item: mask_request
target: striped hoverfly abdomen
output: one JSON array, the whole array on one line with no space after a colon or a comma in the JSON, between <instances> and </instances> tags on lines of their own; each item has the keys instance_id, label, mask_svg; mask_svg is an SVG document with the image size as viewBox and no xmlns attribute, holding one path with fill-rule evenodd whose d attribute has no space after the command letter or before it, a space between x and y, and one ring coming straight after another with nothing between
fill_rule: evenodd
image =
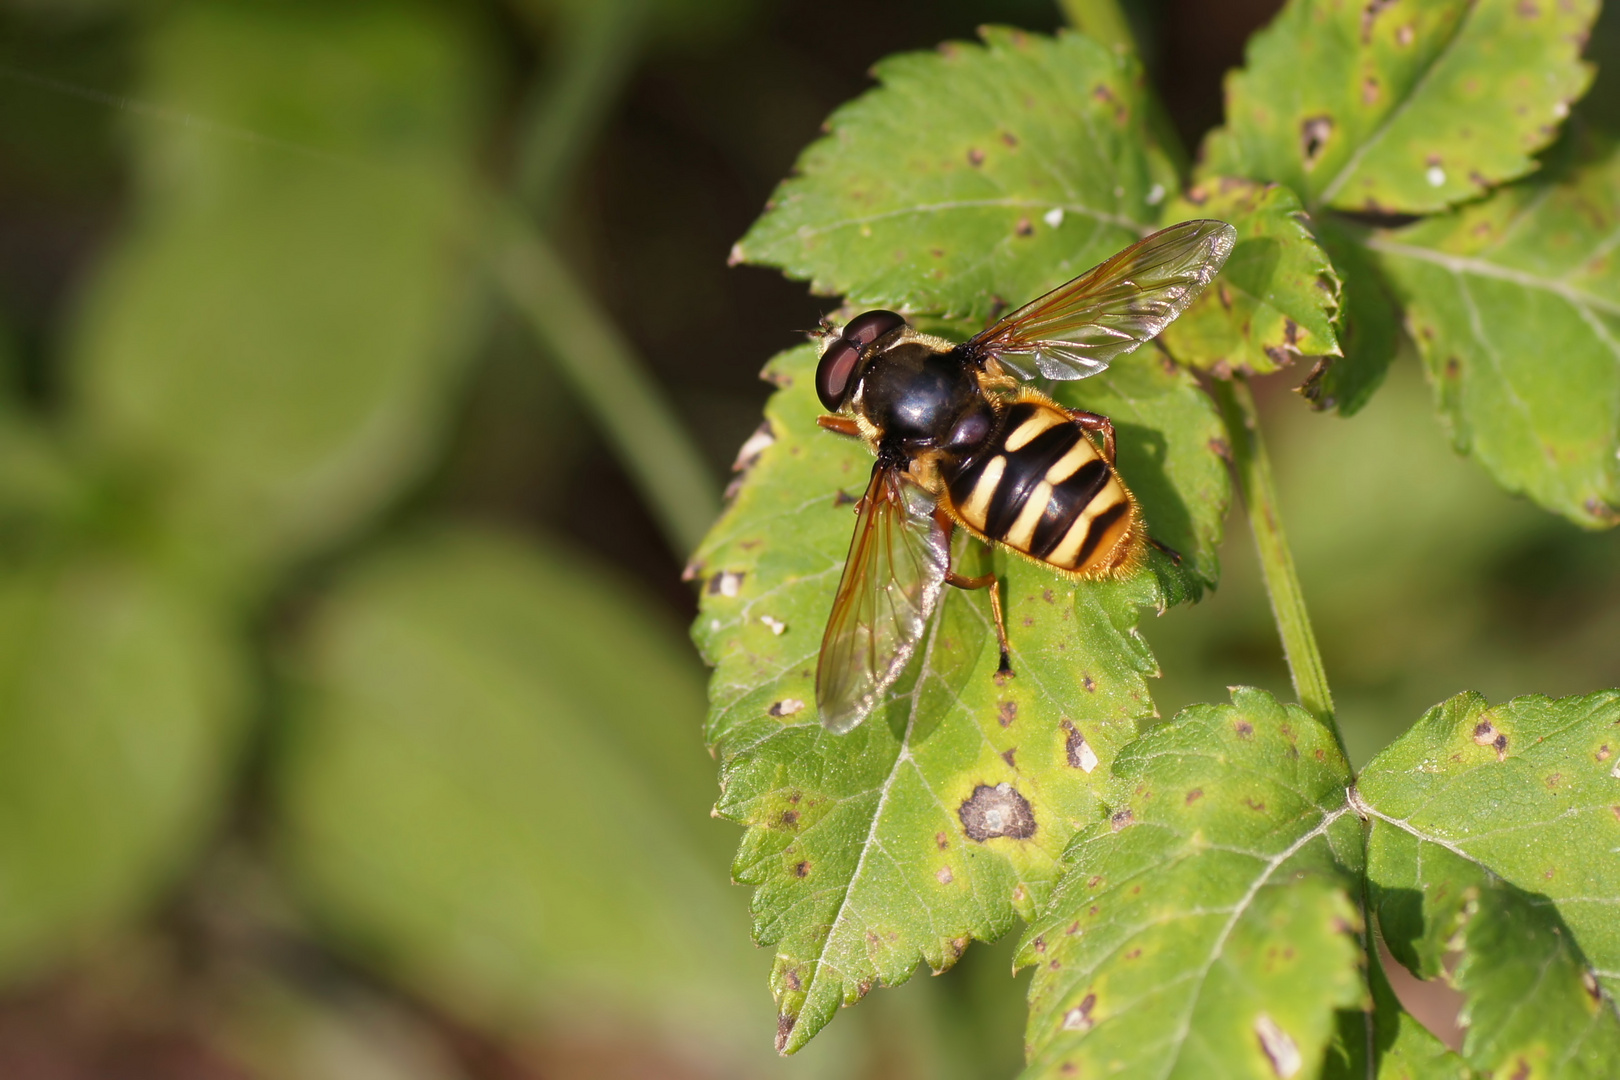
<instances>
[{"instance_id":1,"label":"striped hoverfly abdomen","mask_svg":"<svg viewBox=\"0 0 1620 1080\"><path fill-rule=\"evenodd\" d=\"M1086 434L1079 418L1039 395L1027 392L1003 411L998 429L978 455L945 480L945 503L953 518L975 534L1065 572L1089 579L1112 576L1128 569L1138 561L1145 538L1135 500L1104 453Z\"/></svg>"}]
</instances>

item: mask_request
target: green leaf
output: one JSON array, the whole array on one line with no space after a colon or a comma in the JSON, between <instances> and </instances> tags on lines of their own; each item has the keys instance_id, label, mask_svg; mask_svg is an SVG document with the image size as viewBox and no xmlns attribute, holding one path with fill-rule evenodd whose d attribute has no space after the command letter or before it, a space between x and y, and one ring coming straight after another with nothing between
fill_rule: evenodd
<instances>
[{"instance_id":1,"label":"green leaf","mask_svg":"<svg viewBox=\"0 0 1620 1080\"><path fill-rule=\"evenodd\" d=\"M114 557L83 552L72 556L8 563L0 578L0 838L0 880L5 881L5 902L0 907L0 975L11 982L144 912L176 879L221 818L237 746L245 673L222 628L159 578Z\"/></svg>"},{"instance_id":2,"label":"green leaf","mask_svg":"<svg viewBox=\"0 0 1620 1080\"><path fill-rule=\"evenodd\" d=\"M1250 40L1245 68L1227 77L1226 126L1212 133L1204 147L1202 176L1234 175L1281 182L1301 193L1307 206L1404 213L1430 213L1478 196L1491 186L1534 170L1533 154L1547 145L1592 75L1578 56L1599 7L1596 0L1379 0L1368 3L1292 0L1274 22Z\"/></svg>"},{"instance_id":3,"label":"green leaf","mask_svg":"<svg viewBox=\"0 0 1620 1080\"><path fill-rule=\"evenodd\" d=\"M131 226L91 288L72 367L88 433L100 446L155 482L164 520L192 558L205 565L285 559L339 536L372 513L429 458L452 399L467 276L452 254L471 199L479 79L463 28L414 4L290 5L260 4L183 5L168 11L148 46L143 97L200 119L189 124L134 122L140 197Z\"/></svg>"},{"instance_id":4,"label":"green leaf","mask_svg":"<svg viewBox=\"0 0 1620 1080\"><path fill-rule=\"evenodd\" d=\"M713 766L692 738L703 712L701 677L679 637L640 599L578 552L473 534L446 531L414 539L361 563L323 600L299 649L291 728L274 762L281 855L313 915L348 949L459 1014L532 1022L539 1010L562 1016L586 1004L636 1012L724 1039L762 971L728 929L743 903L718 880L728 838L707 816ZM752 1012L761 1025L771 1016L762 1006Z\"/></svg>"},{"instance_id":5,"label":"green leaf","mask_svg":"<svg viewBox=\"0 0 1620 1080\"><path fill-rule=\"evenodd\" d=\"M1461 953L1452 978L1468 997L1465 1055L1480 1069L1516 1069L1522 1060L1528 1075L1613 1076L1620 1067L1620 1022L1613 1005L1620 978L1620 824L1620 690L1573 698L1522 697L1493 708L1476 694L1462 694L1433 709L1410 731L1371 762L1358 781L1358 809L1372 819L1368 871L1380 922L1395 957L1425 977L1445 973L1448 953Z\"/></svg>"},{"instance_id":6,"label":"green leaf","mask_svg":"<svg viewBox=\"0 0 1620 1080\"><path fill-rule=\"evenodd\" d=\"M1368 965L1368 981L1371 992L1370 1011L1340 1011L1338 1038L1329 1050L1322 1074L1325 1080L1366 1080L1369 1076L1384 1080L1471 1080L1475 1075L1465 1062L1401 1007L1375 950ZM1369 1072L1367 1054L1370 1049L1377 1065Z\"/></svg>"},{"instance_id":7,"label":"green leaf","mask_svg":"<svg viewBox=\"0 0 1620 1080\"><path fill-rule=\"evenodd\" d=\"M1344 355L1320 361L1299 390L1319 410L1337 409L1346 418L1360 410L1381 384L1400 346L1402 314L1376 257L1364 247L1366 231L1332 215L1325 215L1315 222L1316 231L1338 275L1343 279L1342 304L1339 313L1339 341Z\"/></svg>"},{"instance_id":8,"label":"green leaf","mask_svg":"<svg viewBox=\"0 0 1620 1080\"><path fill-rule=\"evenodd\" d=\"M953 42L934 53L901 54L881 60L873 70L882 85L834 112L827 137L811 145L733 254L733 260L775 266L826 294L844 294L852 304L944 313L979 320L1006 306L1027 302L1117 252L1149 231L1158 203L1177 186L1173 170L1150 147L1144 130L1140 67L1135 60L1073 33L1054 38L987 27L983 46Z\"/></svg>"},{"instance_id":9,"label":"green leaf","mask_svg":"<svg viewBox=\"0 0 1620 1080\"><path fill-rule=\"evenodd\" d=\"M1104 583L1075 583L1018 557L995 557L1004 582L1015 678L997 682L997 652L985 594L946 589L909 680L894 701L847 736L827 734L815 714L813 676L821 638L855 521L850 504L864 488L873 459L858 443L818 429L813 379L817 351L807 345L776 358L766 374L782 388L768 404L766 425L746 449L746 471L732 505L694 558L692 572L705 580L694 636L715 671L708 731L724 762L720 813L749 826L734 874L755 887L755 937L777 950L773 986L781 1012L778 1046L788 1053L804 1045L843 1003L853 1002L873 986L903 983L921 959L937 970L950 966L972 938L994 939L1044 899L1068 835L1096 814L1097 771L1153 712L1144 677L1155 663L1134 630L1138 607L1166 599L1155 573ZM1087 407L1108 407L1119 422L1119 467L1154 529L1182 547L1187 574L1174 574L1161 558L1156 567L1175 590L1190 590L1193 570L1210 568L1227 495L1212 407L1187 376L1145 349L1083 383ZM962 544L957 558L984 564L974 545Z\"/></svg>"},{"instance_id":10,"label":"green leaf","mask_svg":"<svg viewBox=\"0 0 1620 1080\"><path fill-rule=\"evenodd\" d=\"M1335 356L1341 351L1333 325L1340 305L1340 283L1332 264L1316 241L1296 195L1286 187L1226 177L1200 183L1166 207L1165 224L1203 217L1225 220L1237 227L1238 239L1222 271L1200 297L1164 332L1163 341L1179 362L1200 369L1268 373L1289 365L1295 357Z\"/></svg>"},{"instance_id":11,"label":"green leaf","mask_svg":"<svg viewBox=\"0 0 1620 1080\"><path fill-rule=\"evenodd\" d=\"M1125 1074L1167 1077L1285 1077L1315 1075L1334 1029L1336 1008L1358 1005L1364 993L1357 968L1359 912L1344 888L1360 864L1360 828L1344 797L1350 773L1330 730L1297 706L1283 706L1263 691L1236 687L1231 706L1194 706L1120 751L1104 798L1110 816L1079 831L1064 854L1064 875L1050 902L1026 932L1018 963L1036 965L1027 1038L1030 1078Z\"/></svg>"},{"instance_id":12,"label":"green leaf","mask_svg":"<svg viewBox=\"0 0 1620 1080\"><path fill-rule=\"evenodd\" d=\"M1506 188L1486 200L1400 230L1375 234L1369 242L1407 308L1408 327L1421 352L1456 447L1476 458L1501 485L1590 528L1620 522L1620 263L1615 259L1613 235L1620 226L1620 160L1609 145L1569 146L1579 159L1550 170L1550 175Z\"/></svg>"}]
</instances>

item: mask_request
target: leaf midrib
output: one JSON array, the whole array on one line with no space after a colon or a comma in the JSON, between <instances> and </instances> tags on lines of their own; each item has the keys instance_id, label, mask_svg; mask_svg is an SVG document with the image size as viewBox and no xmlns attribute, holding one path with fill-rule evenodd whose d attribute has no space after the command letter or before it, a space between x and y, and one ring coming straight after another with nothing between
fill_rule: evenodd
<instances>
[{"instance_id":1,"label":"leaf midrib","mask_svg":"<svg viewBox=\"0 0 1620 1080\"><path fill-rule=\"evenodd\" d=\"M1386 254L1431 263L1459 275L1471 275L1505 281L1524 288L1553 293L1580 310L1599 312L1620 319L1620 304L1571 286L1560 280L1516 269L1476 257L1455 255L1373 236L1364 241L1368 248Z\"/></svg>"},{"instance_id":2,"label":"leaf midrib","mask_svg":"<svg viewBox=\"0 0 1620 1080\"><path fill-rule=\"evenodd\" d=\"M1452 35L1436 53L1404 98L1391 109L1355 151L1329 184L1323 188L1314 206L1319 207L1329 204L1360 164L1369 151L1381 142L1394 122L1406 112L1423 91L1436 70L1450 54L1473 18L1477 9L1471 4L1467 13L1458 22Z\"/></svg>"}]
</instances>

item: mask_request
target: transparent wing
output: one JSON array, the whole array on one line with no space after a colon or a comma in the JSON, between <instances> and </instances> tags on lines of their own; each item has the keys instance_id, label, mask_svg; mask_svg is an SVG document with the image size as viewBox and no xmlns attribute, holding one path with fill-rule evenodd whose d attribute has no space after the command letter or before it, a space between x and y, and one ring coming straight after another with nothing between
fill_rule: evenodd
<instances>
[{"instance_id":1,"label":"transparent wing","mask_svg":"<svg viewBox=\"0 0 1620 1080\"><path fill-rule=\"evenodd\" d=\"M1149 236L1064 285L1009 314L970 341L965 348L972 355L993 358L1020 378L1078 379L1100 372L1114 359L1156 336L1188 306L1221 269L1232 248L1237 234L1230 224L1210 218L1176 224Z\"/></svg>"},{"instance_id":2,"label":"transparent wing","mask_svg":"<svg viewBox=\"0 0 1620 1080\"><path fill-rule=\"evenodd\" d=\"M822 723L830 731L842 734L861 724L877 705L909 661L938 599L948 565L947 537L932 517L932 499L904 479L898 470L880 462L873 469L822 644L816 674L816 699Z\"/></svg>"}]
</instances>

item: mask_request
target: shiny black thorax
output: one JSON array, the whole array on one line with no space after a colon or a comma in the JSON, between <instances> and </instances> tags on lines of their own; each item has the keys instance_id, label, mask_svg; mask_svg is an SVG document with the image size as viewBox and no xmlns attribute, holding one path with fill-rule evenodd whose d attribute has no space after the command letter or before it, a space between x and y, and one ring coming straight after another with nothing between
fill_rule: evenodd
<instances>
[{"instance_id":1,"label":"shiny black thorax","mask_svg":"<svg viewBox=\"0 0 1620 1080\"><path fill-rule=\"evenodd\" d=\"M903 339L875 351L861 373L851 406L880 432L879 452L902 460L927 451L942 451L948 458L963 461L988 444L997 427L997 411L982 390L975 371L956 350L942 351L922 342Z\"/></svg>"}]
</instances>

